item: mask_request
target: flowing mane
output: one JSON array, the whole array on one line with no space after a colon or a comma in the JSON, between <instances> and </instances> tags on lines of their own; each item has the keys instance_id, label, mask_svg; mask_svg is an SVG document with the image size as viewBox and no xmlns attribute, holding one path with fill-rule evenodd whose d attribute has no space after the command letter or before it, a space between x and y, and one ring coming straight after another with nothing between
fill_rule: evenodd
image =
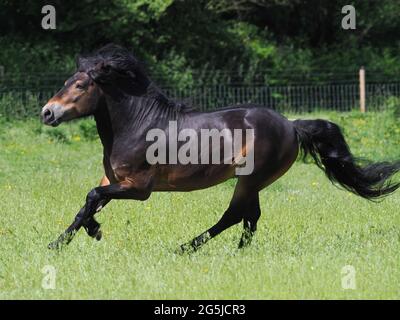
<instances>
[{"instance_id":1,"label":"flowing mane","mask_svg":"<svg viewBox=\"0 0 400 320\"><path fill-rule=\"evenodd\" d=\"M93 80L101 85L105 85L114 86L118 88L120 92L130 95L146 97L156 100L162 107L175 109L180 112L189 112L194 110L193 106L168 98L156 84L150 79L146 73L143 63L138 59L127 49L115 44L109 44L88 55L82 55L77 58L77 67L78 71L87 73Z\"/></svg>"}]
</instances>

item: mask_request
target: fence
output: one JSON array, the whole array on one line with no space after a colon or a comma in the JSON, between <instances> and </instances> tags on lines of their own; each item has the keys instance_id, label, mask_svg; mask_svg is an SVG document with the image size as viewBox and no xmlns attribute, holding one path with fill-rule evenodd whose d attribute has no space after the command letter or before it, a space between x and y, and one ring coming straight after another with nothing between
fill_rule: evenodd
<instances>
[{"instance_id":1,"label":"fence","mask_svg":"<svg viewBox=\"0 0 400 320\"><path fill-rule=\"evenodd\" d=\"M320 110L343 111L349 111L360 107L359 88L359 83L347 83L345 84L323 84L272 86L227 86L223 85L211 86L206 86L184 90L180 90L172 88L163 88L168 94L181 100L187 97L192 97L189 101L196 106L201 106L201 110L208 110L229 105L233 105L243 103L251 103L263 105L283 113L305 113ZM383 110L386 99L393 96L400 97L400 82L394 83L370 83L365 86L365 105L368 106L368 110Z\"/></svg>"},{"instance_id":2,"label":"fence","mask_svg":"<svg viewBox=\"0 0 400 320\"><path fill-rule=\"evenodd\" d=\"M319 110L349 111L360 107L360 96L361 98L361 109L374 110L382 110L388 97L400 97L400 81L382 82L367 82L363 85L358 81L353 79L344 81L328 81L304 84L298 83L290 83L280 84L276 81L271 84L258 84L223 83L210 85L188 86L184 88L162 85L160 86L168 96L174 99L188 102L201 110L210 110L225 106L246 103L263 105L284 113L304 113ZM0 80L0 117L11 118L18 118L35 117L39 114L41 107L52 96L68 77L68 75L52 74L23 75L21 76L3 76Z\"/></svg>"}]
</instances>

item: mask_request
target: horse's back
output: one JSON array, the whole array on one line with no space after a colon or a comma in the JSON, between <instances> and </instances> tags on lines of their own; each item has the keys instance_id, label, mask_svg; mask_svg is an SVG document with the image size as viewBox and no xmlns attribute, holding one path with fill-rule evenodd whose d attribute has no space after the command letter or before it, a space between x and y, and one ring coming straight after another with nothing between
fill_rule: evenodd
<instances>
[{"instance_id":1,"label":"horse's back","mask_svg":"<svg viewBox=\"0 0 400 320\"><path fill-rule=\"evenodd\" d=\"M294 132L294 128L292 122L276 111L265 106L254 104L238 104L211 111L199 113L200 117L203 117L207 119L213 119L213 123L222 121L229 128L254 129L256 134L260 134L262 133L282 138L286 135L293 138Z\"/></svg>"}]
</instances>

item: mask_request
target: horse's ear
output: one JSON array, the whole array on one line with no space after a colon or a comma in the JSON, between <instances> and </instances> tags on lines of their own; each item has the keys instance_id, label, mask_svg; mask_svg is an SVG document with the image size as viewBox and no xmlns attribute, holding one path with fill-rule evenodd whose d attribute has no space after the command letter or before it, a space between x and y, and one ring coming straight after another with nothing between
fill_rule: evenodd
<instances>
[{"instance_id":1,"label":"horse's ear","mask_svg":"<svg viewBox=\"0 0 400 320\"><path fill-rule=\"evenodd\" d=\"M108 83L112 80L113 76L113 72L112 67L108 64L104 62L100 62L92 69L88 72L88 74L92 79L94 81L101 84L102 83Z\"/></svg>"}]
</instances>

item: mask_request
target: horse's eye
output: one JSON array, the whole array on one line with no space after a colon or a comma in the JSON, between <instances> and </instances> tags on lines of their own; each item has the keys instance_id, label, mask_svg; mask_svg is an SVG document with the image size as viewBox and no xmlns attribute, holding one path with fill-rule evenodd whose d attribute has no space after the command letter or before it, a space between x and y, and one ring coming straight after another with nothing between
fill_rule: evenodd
<instances>
[{"instance_id":1,"label":"horse's eye","mask_svg":"<svg viewBox=\"0 0 400 320\"><path fill-rule=\"evenodd\" d=\"M84 89L84 86L80 84L76 84L76 88L81 90Z\"/></svg>"}]
</instances>

